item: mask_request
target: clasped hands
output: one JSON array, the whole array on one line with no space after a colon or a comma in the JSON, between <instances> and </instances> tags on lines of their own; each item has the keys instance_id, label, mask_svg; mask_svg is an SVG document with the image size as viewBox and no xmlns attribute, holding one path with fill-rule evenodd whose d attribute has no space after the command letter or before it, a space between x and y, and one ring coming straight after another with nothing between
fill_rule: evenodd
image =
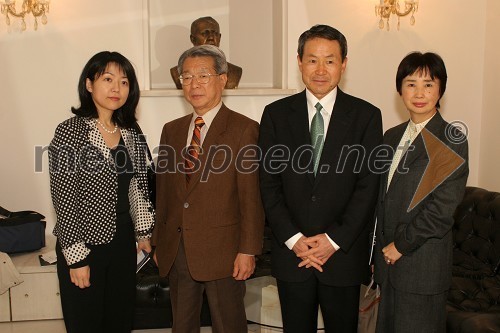
<instances>
[{"instance_id":1,"label":"clasped hands","mask_svg":"<svg viewBox=\"0 0 500 333\"><path fill-rule=\"evenodd\" d=\"M334 254L336 250L328 239L326 234L320 234L310 237L301 236L292 249L298 257L302 259L298 266L308 268L312 267L316 269L321 272L323 272L322 266L326 263L329 258Z\"/></svg>"}]
</instances>

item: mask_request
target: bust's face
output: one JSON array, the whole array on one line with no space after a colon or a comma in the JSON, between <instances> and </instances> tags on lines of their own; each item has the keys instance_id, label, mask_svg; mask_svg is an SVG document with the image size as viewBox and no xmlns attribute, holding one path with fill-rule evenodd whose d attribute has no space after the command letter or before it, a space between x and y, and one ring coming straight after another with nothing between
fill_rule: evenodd
<instances>
[{"instance_id":1,"label":"bust's face","mask_svg":"<svg viewBox=\"0 0 500 333\"><path fill-rule=\"evenodd\" d=\"M190 36L191 41L193 44L193 46L205 45L206 44L213 45L219 47L220 41L221 36L218 23L207 20L205 21L201 21L196 24L196 29Z\"/></svg>"}]
</instances>

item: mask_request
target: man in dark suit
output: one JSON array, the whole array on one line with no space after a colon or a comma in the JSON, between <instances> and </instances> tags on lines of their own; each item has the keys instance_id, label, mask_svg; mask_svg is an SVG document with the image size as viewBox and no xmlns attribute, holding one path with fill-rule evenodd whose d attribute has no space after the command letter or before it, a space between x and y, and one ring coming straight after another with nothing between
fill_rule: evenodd
<instances>
[{"instance_id":1,"label":"man in dark suit","mask_svg":"<svg viewBox=\"0 0 500 333\"><path fill-rule=\"evenodd\" d=\"M207 16L209 17L201 17L192 22L191 29L190 39L193 45L193 46L206 45L213 45L219 47L221 36L219 24L214 18ZM238 87L242 74L242 68L228 62L227 79L225 86L226 89L234 89ZM175 66L170 69L170 73L177 89L182 89L182 84L180 84L178 66Z\"/></svg>"},{"instance_id":2,"label":"man in dark suit","mask_svg":"<svg viewBox=\"0 0 500 333\"><path fill-rule=\"evenodd\" d=\"M267 219L273 232L272 255L272 274L277 279L284 329L288 333L303 333L316 332L317 324L318 304L321 308L326 332L357 332L357 325L360 284L369 278L369 233L374 214L374 209L378 188L378 176L368 169L368 157L373 149L382 142L382 126L380 110L367 102L344 93L337 86L346 67L347 43L345 37L337 30L327 25L317 25L300 35L298 49L298 64L307 90L266 106L261 121L259 141L263 156L260 175L261 192Z\"/></svg>"},{"instance_id":3,"label":"man in dark suit","mask_svg":"<svg viewBox=\"0 0 500 333\"><path fill-rule=\"evenodd\" d=\"M259 191L257 153L258 123L229 109L222 103L221 96L227 80L227 64L223 53L217 47L210 45L192 47L180 56L181 80L185 99L193 106L194 113L168 123L163 128L158 159L157 192L157 221L151 242L156 246L156 257L161 275L169 275L173 315L173 332L186 333L199 333L203 290L207 295L211 315L213 332L224 333L247 333L247 327L244 303L245 281L253 272L255 267L255 255L261 253L264 224L264 215Z\"/></svg>"},{"instance_id":4,"label":"man in dark suit","mask_svg":"<svg viewBox=\"0 0 500 333\"><path fill-rule=\"evenodd\" d=\"M444 121L439 112L439 102L446 89L447 77L444 61L437 54L414 52L406 56L399 65L396 77L396 86L409 113L410 120L388 130L383 139L392 154L390 168L382 177L378 202L375 255L375 281L381 285L382 292L377 321L377 332L382 333L414 332L439 333L446 331L446 299L451 280L452 258L452 237L453 215L464 194L468 173L468 147L466 137L455 127Z\"/></svg>"}]
</instances>

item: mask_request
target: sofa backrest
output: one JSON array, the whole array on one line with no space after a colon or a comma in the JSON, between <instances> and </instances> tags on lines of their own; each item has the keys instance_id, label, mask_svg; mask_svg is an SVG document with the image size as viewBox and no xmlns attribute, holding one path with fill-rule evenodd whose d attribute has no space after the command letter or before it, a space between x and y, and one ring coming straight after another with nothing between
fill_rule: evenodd
<instances>
[{"instance_id":1,"label":"sofa backrest","mask_svg":"<svg viewBox=\"0 0 500 333\"><path fill-rule=\"evenodd\" d=\"M471 187L467 187L465 193L464 198L457 208L454 216L455 222L453 228L454 249L453 258L453 275L479 279L488 276L493 276L497 274L500 268L500 193L495 192L491 192L481 188Z\"/></svg>"}]
</instances>

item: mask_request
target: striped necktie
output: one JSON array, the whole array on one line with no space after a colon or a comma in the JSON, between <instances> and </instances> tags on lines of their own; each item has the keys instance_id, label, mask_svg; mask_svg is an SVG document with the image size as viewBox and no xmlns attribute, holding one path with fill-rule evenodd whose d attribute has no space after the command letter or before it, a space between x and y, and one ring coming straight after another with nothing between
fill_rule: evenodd
<instances>
[{"instance_id":1,"label":"striped necktie","mask_svg":"<svg viewBox=\"0 0 500 333\"><path fill-rule=\"evenodd\" d=\"M316 112L312 119L310 132L311 136L311 141L313 148L313 152L314 174L316 175L317 170L319 163L324 142L324 123L323 118L321 114L322 105L318 102L315 106Z\"/></svg>"},{"instance_id":2,"label":"striped necktie","mask_svg":"<svg viewBox=\"0 0 500 333\"><path fill-rule=\"evenodd\" d=\"M201 128L205 125L204 121L202 117L197 117L194 122L195 126L193 130L193 133L190 146L188 147L187 152L185 159L186 181L188 185L190 180L191 175L194 171L194 168L198 159L199 154L201 149Z\"/></svg>"}]
</instances>

